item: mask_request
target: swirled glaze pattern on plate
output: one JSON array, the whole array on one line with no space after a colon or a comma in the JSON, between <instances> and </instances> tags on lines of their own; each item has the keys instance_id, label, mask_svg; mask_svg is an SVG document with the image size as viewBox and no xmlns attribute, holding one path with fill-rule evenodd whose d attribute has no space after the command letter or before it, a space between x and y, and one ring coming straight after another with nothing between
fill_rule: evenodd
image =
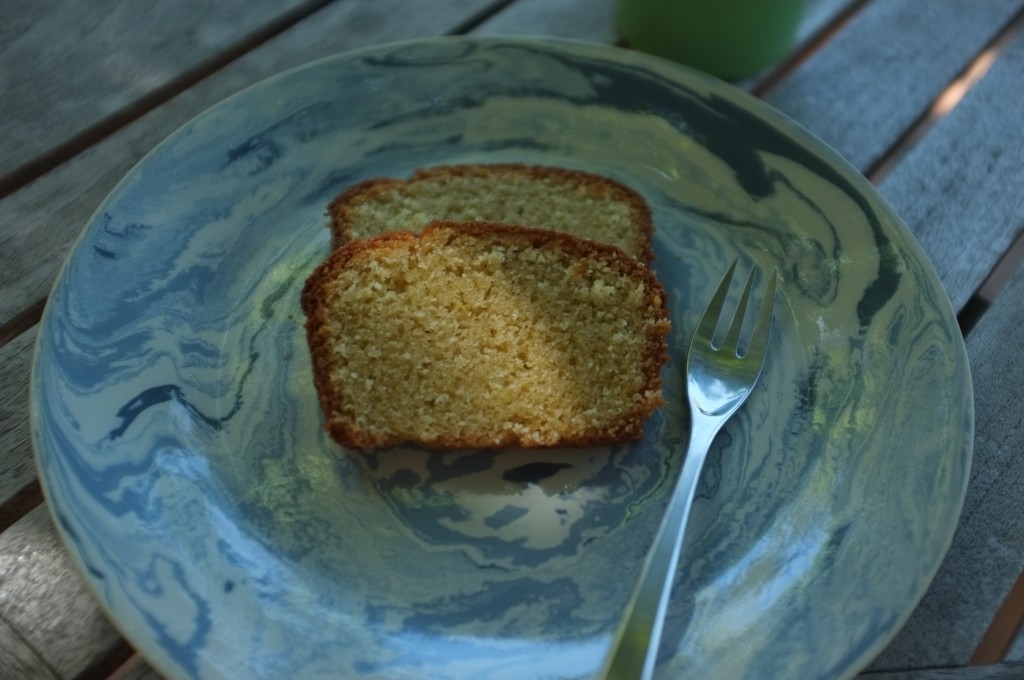
<instances>
[{"instance_id":1,"label":"swirled glaze pattern on plate","mask_svg":"<svg viewBox=\"0 0 1024 680\"><path fill-rule=\"evenodd\" d=\"M963 343L938 279L906 229L864 179L802 129L741 92L680 67L611 48L553 41L453 38L391 45L338 56L274 77L223 102L180 129L140 163L98 209L56 283L41 329L33 374L33 430L41 476L59 527L88 582L125 635L170 678L587 678L596 670L628 596L683 455L687 423L680 372L693 323L730 260L779 268L785 281L775 317L776 333L760 387L716 441L700 485L662 652L661 677L848 678L879 652L920 598L948 545L961 505L972 448L972 394ZM405 447L364 453L340 451L322 434L298 304L302 282L329 249L323 209L330 198L354 181L434 164L492 161L550 164L607 174L643 193L654 209L656 269L670 294L672 360L664 374L669 405L654 416L637 445L580 450L429 453Z\"/></svg>"}]
</instances>

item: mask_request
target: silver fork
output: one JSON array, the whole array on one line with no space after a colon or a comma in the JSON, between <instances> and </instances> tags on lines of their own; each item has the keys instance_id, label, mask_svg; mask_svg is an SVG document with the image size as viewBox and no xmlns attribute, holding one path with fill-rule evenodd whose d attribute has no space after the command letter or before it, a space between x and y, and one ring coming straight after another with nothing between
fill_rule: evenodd
<instances>
[{"instance_id":1,"label":"silver fork","mask_svg":"<svg viewBox=\"0 0 1024 680\"><path fill-rule=\"evenodd\" d=\"M663 520L645 561L639 582L629 603L599 677L603 680L650 680L653 674L676 565L678 561L690 510L702 467L713 439L726 420L733 415L750 393L760 376L769 342L776 286L778 275L774 270L748 348L742 356L738 353L739 339L751 292L755 271L751 270L724 341L718 345L713 340L737 264L735 260L702 315L690 345L687 362L687 388L691 412L691 432L685 460Z\"/></svg>"}]
</instances>

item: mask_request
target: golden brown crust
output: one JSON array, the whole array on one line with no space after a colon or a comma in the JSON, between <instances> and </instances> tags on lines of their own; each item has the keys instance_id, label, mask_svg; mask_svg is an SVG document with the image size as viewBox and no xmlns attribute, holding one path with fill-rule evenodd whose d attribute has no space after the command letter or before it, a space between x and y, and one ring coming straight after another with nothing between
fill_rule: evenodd
<instances>
[{"instance_id":1,"label":"golden brown crust","mask_svg":"<svg viewBox=\"0 0 1024 680\"><path fill-rule=\"evenodd\" d=\"M647 329L641 395L658 394L658 399L648 399L603 428L568 436L540 447L577 447L601 445L640 439L643 434L644 423L653 411L665 403L660 397L661 382L660 369L668 359L666 338L669 328L666 296L663 288L651 270L616 247L585 240L565 233L498 223L437 221L431 223L418 235L408 232L391 232L363 240L353 240L333 252L307 279L301 297L301 306L307 318L305 326L312 360L314 381L325 418L324 427L336 442L346 447L365 448L394 445L412 441L433 449L494 448L513 446L539 446L525 443L512 433L497 438L488 435L440 438L425 441L410 437L376 437L355 427L337 415L344 395L337 392L328 374L332 363L328 345L328 311L323 302L325 287L356 258L383 249L402 247L444 232L450 232L450 239L465 234L504 243L515 241L539 248L560 248L580 262L592 257L644 287L649 309L655 321Z\"/></svg>"},{"instance_id":2,"label":"golden brown crust","mask_svg":"<svg viewBox=\"0 0 1024 680\"><path fill-rule=\"evenodd\" d=\"M599 196L609 197L629 207L633 224L637 231L635 249L639 260L649 265L655 260L651 241L654 230L651 212L647 203L639 193L612 179L591 173L552 166L529 165L521 163L495 163L486 164L444 165L418 169L406 180L391 178L371 178L351 186L330 202L328 209L333 248L337 249L352 239L349 228L351 211L379 194L393 189L397 186L438 177L484 177L499 174L527 175L540 180L552 180L583 187Z\"/></svg>"}]
</instances>

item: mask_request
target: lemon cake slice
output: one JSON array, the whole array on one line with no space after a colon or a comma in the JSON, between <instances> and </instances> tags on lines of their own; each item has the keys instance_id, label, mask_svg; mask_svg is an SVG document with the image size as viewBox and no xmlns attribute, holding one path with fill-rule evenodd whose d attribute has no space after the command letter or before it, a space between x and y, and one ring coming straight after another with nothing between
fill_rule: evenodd
<instances>
[{"instance_id":1,"label":"lemon cake slice","mask_svg":"<svg viewBox=\"0 0 1024 680\"><path fill-rule=\"evenodd\" d=\"M418 233L392 232L366 240L353 240L331 254L308 279L301 295L315 382L327 430L335 441L347 447L366 448L412 442L431 448L586 446L639 439L648 416L662 404L660 369L666 360L667 320L664 290L648 267L618 249L557 232L504 224L434 222Z\"/></svg>"},{"instance_id":2,"label":"lemon cake slice","mask_svg":"<svg viewBox=\"0 0 1024 680\"><path fill-rule=\"evenodd\" d=\"M375 178L354 185L332 201L328 208L333 244L336 249L351 239L365 238L396 230L417 231L433 220L469 221L474 220L522 225L565 232L583 238L613 245L648 264L654 259L650 241L653 231L651 214L647 203L638 193L611 179L588 173L554 167L518 164L441 165L418 170L409 179Z\"/></svg>"}]
</instances>

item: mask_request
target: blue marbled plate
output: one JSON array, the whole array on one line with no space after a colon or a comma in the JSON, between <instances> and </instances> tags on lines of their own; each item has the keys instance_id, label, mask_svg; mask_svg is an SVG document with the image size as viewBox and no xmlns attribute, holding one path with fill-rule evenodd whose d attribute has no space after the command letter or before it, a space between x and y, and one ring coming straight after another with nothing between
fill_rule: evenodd
<instances>
[{"instance_id":1,"label":"blue marbled plate","mask_svg":"<svg viewBox=\"0 0 1024 680\"><path fill-rule=\"evenodd\" d=\"M694 322L728 263L736 257L781 269L785 283L764 378L746 406L716 440L698 494L663 649L660 677L848 679L888 641L922 595L948 545L962 502L972 448L972 395L965 353L951 309L933 271L907 230L862 177L805 131L739 91L675 65L606 47L562 42L452 38L384 46L324 60L270 79L216 106L179 130L141 162L99 208L58 279L42 324L33 374L33 432L41 475L61 532L89 584L127 638L169 678L588 678L596 670L631 589L682 458L687 424L679 370ZM297 297L306 276L329 251L324 206L341 189L368 176L404 175L423 165L483 161L521 161L579 168L612 176L642 192L654 209L658 274L670 292L673 360L664 373L670 405L654 416L638 445L584 450L429 453L407 447L364 453L340 451L322 433Z\"/></svg>"}]
</instances>

